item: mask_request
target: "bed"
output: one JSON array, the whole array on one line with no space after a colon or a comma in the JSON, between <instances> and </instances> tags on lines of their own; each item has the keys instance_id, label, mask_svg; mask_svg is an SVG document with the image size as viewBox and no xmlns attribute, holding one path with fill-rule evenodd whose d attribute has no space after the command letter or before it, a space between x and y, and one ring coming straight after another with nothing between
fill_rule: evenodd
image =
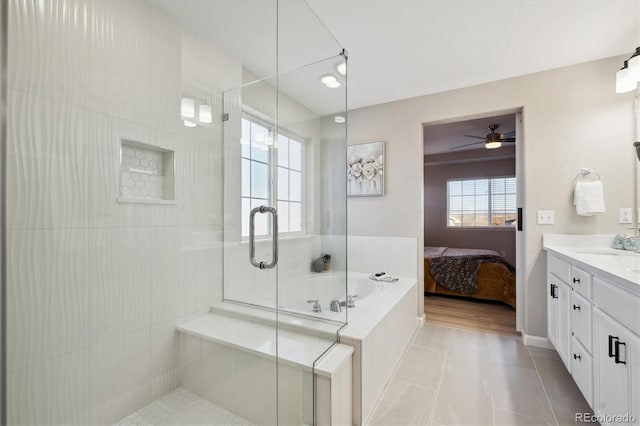
<instances>
[{"instance_id":1,"label":"bed","mask_svg":"<svg viewBox=\"0 0 640 426\"><path fill-rule=\"evenodd\" d=\"M515 268L495 251L489 250L469 249L442 247L424 247L424 292L431 293L490 300L503 302L515 308L516 299L515 280Z\"/></svg>"}]
</instances>

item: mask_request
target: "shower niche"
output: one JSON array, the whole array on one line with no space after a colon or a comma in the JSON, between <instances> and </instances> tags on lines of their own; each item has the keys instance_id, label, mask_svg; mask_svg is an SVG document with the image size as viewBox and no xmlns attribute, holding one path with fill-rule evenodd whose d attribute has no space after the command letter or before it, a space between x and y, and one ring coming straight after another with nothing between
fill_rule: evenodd
<instances>
[{"instance_id":1,"label":"shower niche","mask_svg":"<svg viewBox=\"0 0 640 426\"><path fill-rule=\"evenodd\" d=\"M131 203L175 204L174 192L174 151L139 142L123 139L121 143L120 170L120 192L118 202Z\"/></svg>"}]
</instances>

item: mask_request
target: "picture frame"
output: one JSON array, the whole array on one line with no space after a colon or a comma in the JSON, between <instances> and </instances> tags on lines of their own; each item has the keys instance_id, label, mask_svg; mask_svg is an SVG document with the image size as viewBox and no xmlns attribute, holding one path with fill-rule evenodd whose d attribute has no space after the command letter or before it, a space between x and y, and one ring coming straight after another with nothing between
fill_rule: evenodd
<instances>
[{"instance_id":1,"label":"picture frame","mask_svg":"<svg viewBox=\"0 0 640 426\"><path fill-rule=\"evenodd\" d=\"M361 197L384 196L385 166L385 140L376 140L354 144L347 146L347 195L350 197Z\"/></svg>"}]
</instances>

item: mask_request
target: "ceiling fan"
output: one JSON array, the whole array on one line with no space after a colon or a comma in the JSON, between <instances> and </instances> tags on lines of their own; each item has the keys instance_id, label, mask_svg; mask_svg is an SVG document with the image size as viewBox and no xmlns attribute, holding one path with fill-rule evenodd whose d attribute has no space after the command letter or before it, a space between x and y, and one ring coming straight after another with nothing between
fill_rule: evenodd
<instances>
[{"instance_id":1,"label":"ceiling fan","mask_svg":"<svg viewBox=\"0 0 640 426\"><path fill-rule=\"evenodd\" d=\"M483 141L457 146L449 149L452 150L474 145L481 144L485 144L485 148L489 149L493 149L501 147L503 143L515 143L515 131L508 132L507 134L496 133L495 131L499 128L499 124L492 124L488 126L490 133L483 137L471 135L463 135L463 136L472 138L483 139Z\"/></svg>"}]
</instances>

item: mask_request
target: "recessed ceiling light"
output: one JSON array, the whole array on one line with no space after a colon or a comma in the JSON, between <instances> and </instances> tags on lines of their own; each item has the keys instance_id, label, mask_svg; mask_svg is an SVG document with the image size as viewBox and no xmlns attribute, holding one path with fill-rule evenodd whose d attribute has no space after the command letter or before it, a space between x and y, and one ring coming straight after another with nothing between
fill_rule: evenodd
<instances>
[{"instance_id":1,"label":"recessed ceiling light","mask_svg":"<svg viewBox=\"0 0 640 426\"><path fill-rule=\"evenodd\" d=\"M339 63L336 67L338 73L344 76L347 73L346 62Z\"/></svg>"},{"instance_id":2,"label":"recessed ceiling light","mask_svg":"<svg viewBox=\"0 0 640 426\"><path fill-rule=\"evenodd\" d=\"M185 127L196 127L197 125L197 124L193 122L188 120L184 120L183 122Z\"/></svg>"},{"instance_id":3,"label":"recessed ceiling light","mask_svg":"<svg viewBox=\"0 0 640 426\"><path fill-rule=\"evenodd\" d=\"M326 83L326 86L329 88L337 88L341 86L341 84L338 80L332 82Z\"/></svg>"},{"instance_id":4,"label":"recessed ceiling light","mask_svg":"<svg viewBox=\"0 0 640 426\"><path fill-rule=\"evenodd\" d=\"M344 123L346 121L345 117L337 115L337 116L334 117L334 121L337 123Z\"/></svg>"},{"instance_id":5,"label":"recessed ceiling light","mask_svg":"<svg viewBox=\"0 0 640 426\"><path fill-rule=\"evenodd\" d=\"M320 78L322 79L320 79L323 84L328 85L337 81L336 77L332 75L328 74L330 75L325 75Z\"/></svg>"}]
</instances>

